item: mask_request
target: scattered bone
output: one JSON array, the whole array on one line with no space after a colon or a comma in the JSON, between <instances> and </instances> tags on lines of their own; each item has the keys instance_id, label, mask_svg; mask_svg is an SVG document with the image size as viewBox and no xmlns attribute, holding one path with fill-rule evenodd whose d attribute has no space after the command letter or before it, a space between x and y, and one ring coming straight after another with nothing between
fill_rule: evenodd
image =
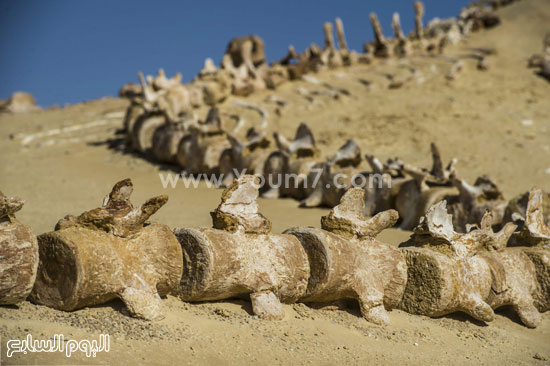
<instances>
[{"instance_id":1,"label":"scattered bone","mask_svg":"<svg viewBox=\"0 0 550 366\"><path fill-rule=\"evenodd\" d=\"M352 188L344 195L339 205L332 210L329 215L322 218L322 229L308 228L290 228L285 233L294 235L298 238L307 253L310 264L311 274L306 293L299 301L304 302L328 302L344 299L358 299L363 317L376 324L389 324L387 311L397 306L401 300L406 281L406 267L403 255L397 250L374 239L379 232L393 225L397 219L397 212L393 210L383 212L372 218L368 219L363 216L365 199L363 190L359 188Z\"/></svg>"},{"instance_id":2,"label":"scattered bone","mask_svg":"<svg viewBox=\"0 0 550 366\"><path fill-rule=\"evenodd\" d=\"M212 213L214 228L174 229L183 250L183 275L180 282L179 295L184 301L205 301L226 299L236 297L250 297L254 314L263 319L281 319L285 316L280 302L289 303L296 302L306 291L310 272L308 258L300 243L293 235L270 234L271 222L258 212L258 179L249 175L243 175L223 192L221 205Z\"/></svg>"},{"instance_id":3,"label":"scattered bone","mask_svg":"<svg viewBox=\"0 0 550 366\"><path fill-rule=\"evenodd\" d=\"M25 300L32 290L36 278L38 263L38 246L36 238L30 227L23 224L15 218L15 213L23 208L24 202L20 197L11 197L5 196L0 190L0 305L13 305Z\"/></svg>"},{"instance_id":4,"label":"scattered bone","mask_svg":"<svg viewBox=\"0 0 550 366\"><path fill-rule=\"evenodd\" d=\"M0 101L0 113L5 112L17 114L18 113L27 113L41 109L36 105L36 100L30 93L22 92L14 92L10 98L4 101Z\"/></svg>"},{"instance_id":5,"label":"scattered bone","mask_svg":"<svg viewBox=\"0 0 550 366\"><path fill-rule=\"evenodd\" d=\"M445 76L447 80L455 80L462 71L464 67L464 62L461 60L457 60L459 61L454 62L449 71Z\"/></svg>"},{"instance_id":6,"label":"scattered bone","mask_svg":"<svg viewBox=\"0 0 550 366\"><path fill-rule=\"evenodd\" d=\"M528 61L528 67L535 68L539 68L539 74L550 81L550 31L545 37L543 41L543 54L535 54L530 57Z\"/></svg>"},{"instance_id":7,"label":"scattered bone","mask_svg":"<svg viewBox=\"0 0 550 366\"><path fill-rule=\"evenodd\" d=\"M346 89L337 87L326 82L320 80L312 76L308 75L302 75L302 80L315 85L319 85L324 87L330 90L331 91L337 92L337 93L349 96L351 93Z\"/></svg>"},{"instance_id":8,"label":"scattered bone","mask_svg":"<svg viewBox=\"0 0 550 366\"><path fill-rule=\"evenodd\" d=\"M55 231L40 235L38 239L40 254L40 261L36 283L31 295L33 302L61 310L70 311L86 307L105 303L115 298L120 298L133 316L148 320L157 320L163 317L160 296L166 295L177 285L182 273L182 251L175 237L167 226L155 223L145 224L149 217L167 202L167 196L154 197L135 209L128 199L133 189L131 181L127 179L117 183L110 194L105 198L103 207L86 212L77 217L67 216L58 222Z\"/></svg>"},{"instance_id":9,"label":"scattered bone","mask_svg":"<svg viewBox=\"0 0 550 366\"><path fill-rule=\"evenodd\" d=\"M478 60L477 66L478 70L480 70L484 71L488 70L490 66L490 62L488 57L484 56L481 56Z\"/></svg>"},{"instance_id":10,"label":"scattered bone","mask_svg":"<svg viewBox=\"0 0 550 366\"><path fill-rule=\"evenodd\" d=\"M287 106L289 103L285 100L273 94L265 98L264 102L272 103L276 103L278 106L283 107Z\"/></svg>"},{"instance_id":11,"label":"scattered bone","mask_svg":"<svg viewBox=\"0 0 550 366\"><path fill-rule=\"evenodd\" d=\"M262 129L266 129L268 124L267 120L268 116L268 112L264 109L257 105L238 100L234 100L236 101L233 101L233 105L242 107L253 110L259 113L262 118L262 120L260 124L260 128Z\"/></svg>"},{"instance_id":12,"label":"scattered bone","mask_svg":"<svg viewBox=\"0 0 550 366\"><path fill-rule=\"evenodd\" d=\"M25 135L21 134L16 136L17 139L19 139L22 145L27 146L36 139L40 139L46 137L56 136L61 134L65 134L105 125L115 122L118 123L119 121L101 119L83 124L64 127L53 129L38 133Z\"/></svg>"},{"instance_id":13,"label":"scattered bone","mask_svg":"<svg viewBox=\"0 0 550 366\"><path fill-rule=\"evenodd\" d=\"M409 241L403 246L416 246L404 248L408 269L408 281L400 307L407 312L435 317L458 311L462 311L479 320L487 322L494 320L494 309L508 305L512 306L527 327L536 327L540 322L540 314L532 303L538 295L535 268L527 256L518 248L506 248L506 243L517 226L508 223L500 232L494 233L491 228L491 214L487 212L481 223L481 228L465 234L456 233L453 228L451 215L446 214L446 201L442 201L430 208Z\"/></svg>"}]
</instances>

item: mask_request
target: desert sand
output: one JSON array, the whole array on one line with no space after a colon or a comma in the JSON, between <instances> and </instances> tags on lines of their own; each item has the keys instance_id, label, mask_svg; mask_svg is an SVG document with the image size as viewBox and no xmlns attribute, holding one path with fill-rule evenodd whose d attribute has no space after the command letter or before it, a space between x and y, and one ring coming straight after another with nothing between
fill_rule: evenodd
<instances>
[{"instance_id":1,"label":"desert sand","mask_svg":"<svg viewBox=\"0 0 550 366\"><path fill-rule=\"evenodd\" d=\"M479 175L488 174L510 199L536 185L550 191L550 83L526 67L528 56L540 51L543 38L550 26L550 3L546 0L524 0L499 10L503 22L498 27L469 35L464 41L447 49L444 57L414 57L404 60L388 60L322 72L313 76L349 91L350 96L316 96L311 102L296 92L297 88L321 89L303 81L287 82L276 89L254 93L245 99L268 110L268 129L291 137L300 121L309 123L325 156L330 155L350 137L360 145L363 153L373 153L381 159L397 156L417 166L430 166L429 144L436 141L445 160L457 157L459 175L471 183ZM253 318L249 301L239 300L188 305L169 295L164 301L169 316L159 322L149 323L128 317L120 302L66 313L25 302L18 306L0 308L1 362L8 364L238 364L319 364L432 364L541 365L550 363L550 313L544 313L541 325L535 329L525 328L510 309L497 310L497 320L487 325L460 314L433 319L396 310L390 312L391 325L385 327L369 324L360 316L357 304L348 304L336 310L311 308L303 304L285 305L286 318L281 321L266 321ZM171 227L211 226L209 212L217 206L222 191L201 183L198 189L185 188L181 182L174 188L163 189L158 173L177 172L177 167L163 165L130 152L125 148L122 121L128 101L109 97L74 105L15 115L0 114L0 189L6 194L23 197L27 203L16 216L38 234L52 230L59 218L97 207L115 182L130 177L135 185L133 200L137 203L157 194L169 194L169 203L152 218ZM102 332L111 335L111 350L90 359L76 352L69 361L62 353L18 354L6 360L4 349L7 339L21 339L30 333L36 339L47 339L58 333L74 339L97 339ZM273 222L274 233L292 226L317 226L326 209L300 209L294 199L260 199L260 211ZM494 48L497 54L489 56L491 65L488 71L477 70L475 58L464 58L465 68L455 81L444 78L452 63L446 57L465 57L478 48ZM240 113L248 127L261 123L258 114L232 104L239 97L231 97L219 106L222 114ZM396 89L388 89L388 74L406 73L413 66L423 77ZM409 237L410 232L393 229L383 232L378 238L395 246ZM49 130L87 124L85 129L47 135ZM267 101L272 94L288 103L282 107ZM204 117L206 109L196 111Z\"/></svg>"}]
</instances>

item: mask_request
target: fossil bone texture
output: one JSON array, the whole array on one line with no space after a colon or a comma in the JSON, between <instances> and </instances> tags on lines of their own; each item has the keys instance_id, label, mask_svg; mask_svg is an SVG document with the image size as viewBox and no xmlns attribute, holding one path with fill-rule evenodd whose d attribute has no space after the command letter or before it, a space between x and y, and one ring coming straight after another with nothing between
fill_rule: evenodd
<instances>
[{"instance_id":1,"label":"fossil bone texture","mask_svg":"<svg viewBox=\"0 0 550 366\"><path fill-rule=\"evenodd\" d=\"M292 234L299 239L308 255L311 274L305 295L301 298L300 302L328 302L345 299L358 300L362 315L369 321L378 324L387 324L389 320L387 311L397 306L401 300L406 281L406 266L404 258L400 251L376 240L375 235L396 223L398 215L395 210L384 211L371 218L366 218L363 214L365 207L365 191L359 188L352 188L346 192L339 204L331 210L328 216L324 216L321 221L322 229L300 227L288 229L285 233Z\"/></svg>"},{"instance_id":2,"label":"fossil bone texture","mask_svg":"<svg viewBox=\"0 0 550 366\"><path fill-rule=\"evenodd\" d=\"M24 202L21 198L15 197L9 197L0 192L0 305L5 305L16 304L25 300L32 290L36 277L38 262L38 246L36 238L31 229L27 226L18 221L15 217L15 213L23 207Z\"/></svg>"},{"instance_id":3,"label":"fossil bone texture","mask_svg":"<svg viewBox=\"0 0 550 366\"><path fill-rule=\"evenodd\" d=\"M408 270L408 279L406 289L400 307L409 313L436 316L462 311L479 320L489 322L494 319L494 309L508 305L512 306L527 327L536 327L540 321L540 314L534 306L534 300L538 295L538 286L534 265L520 248L506 248L508 240L517 226L509 223L496 233L491 229L492 215L489 211L484 216L480 227L465 234L455 232L452 223L452 217L446 211L446 201L441 201L430 208L421 222L415 230L409 242L403 244Z\"/></svg>"},{"instance_id":4,"label":"fossil bone texture","mask_svg":"<svg viewBox=\"0 0 550 366\"><path fill-rule=\"evenodd\" d=\"M212 212L213 228L174 229L183 251L183 275L180 283L179 294L183 301L194 301L217 300L238 297L250 298L254 314L261 318L280 319L285 316L280 302L289 303L296 302L306 291L309 275L309 265L307 256L299 241L294 236L271 234L271 222L258 212L258 178L250 175L243 175L223 192L221 202L217 209Z\"/></svg>"},{"instance_id":5,"label":"fossil bone texture","mask_svg":"<svg viewBox=\"0 0 550 366\"><path fill-rule=\"evenodd\" d=\"M133 207L128 198L133 190L132 182L127 179L117 183L110 194L105 198L103 206L84 213L77 217L67 216L59 221L55 231L40 235L38 239L40 256L37 279L30 297L34 302L61 310L69 311L104 303L119 297L133 316L148 320L155 320L163 317L160 296L166 295L177 285L182 273L182 254L180 245L170 229L165 225L154 223L146 223L147 219L166 203L167 197L161 196L150 199L139 207Z\"/></svg>"},{"instance_id":6,"label":"fossil bone texture","mask_svg":"<svg viewBox=\"0 0 550 366\"><path fill-rule=\"evenodd\" d=\"M441 200L446 196L456 193L456 188L453 187L450 178L454 173L455 159L451 160L447 167L444 170L439 151L435 144L431 143L431 147L433 163L431 170L421 169L407 164L403 165L403 171L413 179L402 184L396 198L395 206L402 220L400 224L400 228L409 230L413 228L418 224L420 219L431 205Z\"/></svg>"},{"instance_id":7,"label":"fossil bone texture","mask_svg":"<svg viewBox=\"0 0 550 366\"><path fill-rule=\"evenodd\" d=\"M535 304L538 310L542 312L550 310L550 226L545 220L544 215L543 200L544 194L541 189L535 187L529 193L529 198L525 216L519 219L520 229L513 236L514 245L518 245L532 261L535 267L537 279L540 287L538 296L535 299Z\"/></svg>"}]
</instances>

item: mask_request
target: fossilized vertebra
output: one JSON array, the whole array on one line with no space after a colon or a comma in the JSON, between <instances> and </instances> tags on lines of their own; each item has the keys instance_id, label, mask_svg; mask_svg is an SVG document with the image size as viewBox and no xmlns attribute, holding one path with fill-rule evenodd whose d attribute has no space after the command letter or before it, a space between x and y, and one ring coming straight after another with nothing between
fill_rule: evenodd
<instances>
[{"instance_id":1,"label":"fossilized vertebra","mask_svg":"<svg viewBox=\"0 0 550 366\"><path fill-rule=\"evenodd\" d=\"M308 255L311 272L306 293L299 301L304 302L327 302L344 299L355 299L359 301L362 315L369 321L378 324L389 324L387 311L397 306L401 300L406 281L406 264L403 256L399 251L374 239L379 232L394 225L399 215L395 210L385 211L369 219L363 215L365 199L364 192L361 188L352 188L346 192L339 205L333 208L328 216L324 216L321 221L322 229L308 228L291 228L284 232L294 235L299 239Z\"/></svg>"},{"instance_id":2,"label":"fossilized vertebra","mask_svg":"<svg viewBox=\"0 0 550 366\"><path fill-rule=\"evenodd\" d=\"M77 217L67 216L59 221L55 231L43 234L38 237L40 261L36 283L31 294L31 301L61 310L70 311L93 305L102 304L115 298L120 298L133 316L149 320L162 319L161 301L160 296L167 295L177 284L182 274L182 254L180 245L170 229L165 225L155 223L145 224L146 220L167 202L167 196L161 196L150 199L141 206L134 208L128 199L133 190L132 182L127 179L117 183L110 194L105 199L102 207L84 213Z\"/></svg>"},{"instance_id":3,"label":"fossilized vertebra","mask_svg":"<svg viewBox=\"0 0 550 366\"><path fill-rule=\"evenodd\" d=\"M315 145L315 140L313 134L309 128L305 123L300 123L293 141L289 141L278 133L273 133L279 150L270 154L265 163L264 172L266 183L262 189L262 196L271 197L291 197L300 200L310 195L313 189L312 184L314 177L310 177L313 168L317 166L322 170L322 162L319 161L319 151Z\"/></svg>"},{"instance_id":4,"label":"fossilized vertebra","mask_svg":"<svg viewBox=\"0 0 550 366\"><path fill-rule=\"evenodd\" d=\"M407 287L400 307L409 313L433 316L439 316L458 311L462 311L479 320L487 322L494 320L494 309L508 305L512 306L527 327L536 327L540 321L540 314L532 303L537 295L537 283L534 265L520 248L506 248L506 245L517 225L508 224L500 231L495 234L491 228L492 216L489 212L483 218L480 228L465 234L455 232L452 225L452 217L446 212L446 201L441 201L430 208L409 241L401 246L414 246L404 248L408 269Z\"/></svg>"},{"instance_id":5,"label":"fossilized vertebra","mask_svg":"<svg viewBox=\"0 0 550 366\"><path fill-rule=\"evenodd\" d=\"M33 287L37 273L38 259L38 246L36 237L30 228L18 221L15 217L15 213L23 207L24 202L21 198L15 197L7 197L0 190L0 305L7 305L16 304L25 300L30 293Z\"/></svg>"},{"instance_id":6,"label":"fossilized vertebra","mask_svg":"<svg viewBox=\"0 0 550 366\"><path fill-rule=\"evenodd\" d=\"M179 229L174 230L183 250L183 275L181 279L179 293L183 301L198 301L226 299L236 297L250 297L254 314L262 318L279 319L285 316L280 302L291 303L297 301L305 292L309 275L309 265L306 254L299 241L294 236L271 234L271 222L258 212L258 179L250 175L243 175L222 193L222 201L216 210L212 212L213 228Z\"/></svg>"},{"instance_id":7,"label":"fossilized vertebra","mask_svg":"<svg viewBox=\"0 0 550 366\"><path fill-rule=\"evenodd\" d=\"M449 196L445 198L449 202L448 210L452 215L454 228L460 232L467 233L469 225L479 225L484 214L488 211L492 212L493 221L492 225L499 225L502 223L505 209L507 203L498 187L487 176L483 176L477 178L473 186L460 179L454 177L450 178L454 186L458 189L459 193L457 196Z\"/></svg>"},{"instance_id":8,"label":"fossilized vertebra","mask_svg":"<svg viewBox=\"0 0 550 366\"><path fill-rule=\"evenodd\" d=\"M349 139L345 144L341 146L335 155L330 158L322 165L322 172L318 172L317 181L307 183L312 185L312 193L299 204L304 207L315 207L319 206L332 207L337 206L345 192L355 184L353 180L359 176L360 172L358 168L362 161L361 150L354 140Z\"/></svg>"},{"instance_id":9,"label":"fossilized vertebra","mask_svg":"<svg viewBox=\"0 0 550 366\"><path fill-rule=\"evenodd\" d=\"M452 186L450 178L454 171L455 159L451 160L447 167L443 170L440 154L435 144L431 144L433 163L431 171L414 167L410 165L406 164L402 167L403 172L414 178L402 184L396 197L395 206L402 220L400 224L400 228L409 230L413 228L418 224L420 219L431 205L443 199L445 196L455 194L457 189Z\"/></svg>"},{"instance_id":10,"label":"fossilized vertebra","mask_svg":"<svg viewBox=\"0 0 550 366\"><path fill-rule=\"evenodd\" d=\"M535 297L535 304L540 312L542 312L550 310L550 227L545 220L544 216L543 199L544 194L540 188L533 188L529 193L529 198L525 216L517 221L521 224L519 231L514 234L513 238L514 244L520 246L534 264L536 271L537 279L540 286L538 296Z\"/></svg>"}]
</instances>

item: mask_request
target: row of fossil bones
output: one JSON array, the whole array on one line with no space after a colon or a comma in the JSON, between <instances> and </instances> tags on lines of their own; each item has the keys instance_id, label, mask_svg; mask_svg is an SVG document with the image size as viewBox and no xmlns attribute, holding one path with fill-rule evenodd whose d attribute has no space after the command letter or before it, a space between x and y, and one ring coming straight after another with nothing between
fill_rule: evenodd
<instances>
[{"instance_id":1,"label":"row of fossil bones","mask_svg":"<svg viewBox=\"0 0 550 366\"><path fill-rule=\"evenodd\" d=\"M212 212L213 228L170 229L165 225L147 222L148 218L167 202L167 196L156 197L135 208L129 200L133 187L129 179L117 183L101 207L76 216L67 216L58 222L55 231L35 237L29 229L15 219L14 213L22 207L22 200L0 195L0 234L3 238L2 255L7 266L0 266L2 285L0 303L9 304L24 300L29 294L32 301L58 309L70 311L120 298L133 316L151 320L162 318L162 296L172 292L186 301L199 301L246 297L251 299L254 313L260 317L278 319L285 316L280 302L330 303L349 299L358 300L363 316L369 321L383 325L389 321L387 310L398 307L411 313L435 317L461 310L479 320L493 321L495 308L512 305L525 325L535 328L540 322L540 313L550 309L550 228L543 215L543 192L539 189L530 190L526 211L517 224L509 222L498 232L493 231L493 213L486 211L479 225L472 226L467 233L456 233L444 200L429 207L409 241L397 249L375 239L378 233L395 224L399 215L395 210L386 210L372 217L365 215L366 205L365 191L359 188L349 189L337 205L321 221L321 229L300 227L288 229L282 234L271 234L271 222L259 212L257 201L259 194L257 176L243 175L223 192L220 205Z\"/></svg>"}]
</instances>

